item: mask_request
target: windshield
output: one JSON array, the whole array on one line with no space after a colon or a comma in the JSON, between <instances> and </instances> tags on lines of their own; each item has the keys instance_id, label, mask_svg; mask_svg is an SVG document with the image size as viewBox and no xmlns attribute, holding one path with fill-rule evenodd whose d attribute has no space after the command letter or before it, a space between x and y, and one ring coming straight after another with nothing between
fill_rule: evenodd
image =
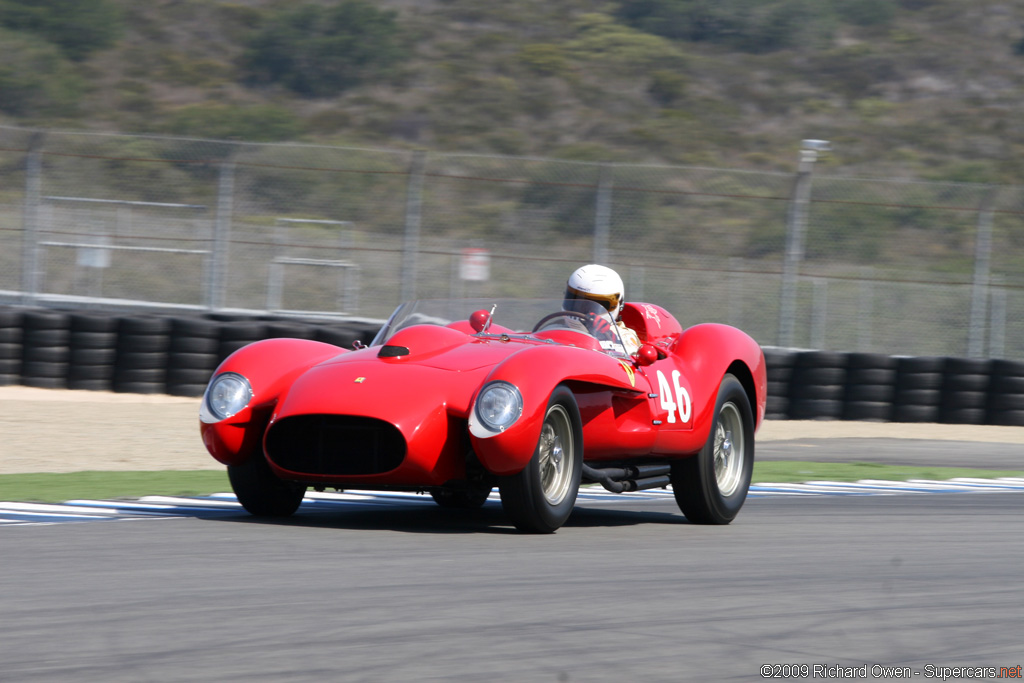
<instances>
[{"instance_id":1,"label":"windshield","mask_svg":"<svg viewBox=\"0 0 1024 683\"><path fill-rule=\"evenodd\" d=\"M626 355L618 330L607 310L597 303L586 301L572 301L572 310L565 310L563 299L537 300L509 299L435 299L406 302L397 308L375 338L371 345L382 345L396 333L404 328L421 324L447 325L459 322L469 322L475 313L479 323L483 323L477 335L516 334L539 338L553 338L552 332L567 331L582 333L598 341L602 349L610 353Z\"/></svg>"}]
</instances>

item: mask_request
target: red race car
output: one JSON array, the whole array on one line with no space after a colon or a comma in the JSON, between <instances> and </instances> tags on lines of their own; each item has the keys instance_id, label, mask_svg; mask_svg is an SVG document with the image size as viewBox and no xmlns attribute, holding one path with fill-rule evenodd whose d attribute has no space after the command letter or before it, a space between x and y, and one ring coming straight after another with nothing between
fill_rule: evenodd
<instances>
[{"instance_id":1,"label":"red race car","mask_svg":"<svg viewBox=\"0 0 1024 683\"><path fill-rule=\"evenodd\" d=\"M507 517L522 531L548 533L560 528L570 515L581 483L599 483L614 493L671 486L680 509L691 522L722 525L732 521L745 500L752 473L755 432L764 417L766 401L765 359L759 345L742 331L721 324L700 324L685 330L667 310L652 304L625 303L620 321L635 332L642 346L628 356L618 327L603 307L590 301L437 300L408 302L397 309L369 346L350 350L310 340L272 339L249 344L227 358L215 372L202 399L200 418L202 440L213 457L227 466L232 487L244 508L254 515L287 516L296 511L308 487L428 491L442 507L480 507L496 485Z\"/></svg>"}]
</instances>

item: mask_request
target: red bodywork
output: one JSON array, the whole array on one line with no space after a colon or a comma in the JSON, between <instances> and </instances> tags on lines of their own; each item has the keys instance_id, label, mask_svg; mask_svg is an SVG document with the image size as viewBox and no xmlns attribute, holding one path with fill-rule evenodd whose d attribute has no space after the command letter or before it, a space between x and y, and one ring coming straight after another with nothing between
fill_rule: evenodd
<instances>
[{"instance_id":1,"label":"red bodywork","mask_svg":"<svg viewBox=\"0 0 1024 683\"><path fill-rule=\"evenodd\" d=\"M550 395L561 384L573 391L581 414L585 461L683 458L698 452L708 438L719 385L729 372L745 386L758 428L765 414L766 380L764 355L755 340L733 327L705 323L683 331L674 317L659 306L629 303L621 316L646 345L641 353L631 358L604 353L594 340L573 331L555 330L528 335L493 327L480 334L481 320L465 319L445 325L414 325L398 331L385 343L353 351L302 339L272 339L248 345L227 358L215 373L234 372L247 378L254 394L247 408L219 422L200 422L203 441L212 456L225 465L239 465L248 458L265 456L279 478L338 488L428 488L465 480L472 455L493 476L518 473L533 455ZM470 434L469 419L479 389L494 379L515 384L523 399L522 417L504 432L484 437ZM383 349L404 350L390 357Z\"/></svg>"}]
</instances>

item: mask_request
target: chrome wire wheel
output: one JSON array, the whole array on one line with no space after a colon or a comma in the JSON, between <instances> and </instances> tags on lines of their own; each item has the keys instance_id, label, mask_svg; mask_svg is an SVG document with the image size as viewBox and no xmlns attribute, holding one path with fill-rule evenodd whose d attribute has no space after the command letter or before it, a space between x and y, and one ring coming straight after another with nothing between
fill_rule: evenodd
<instances>
[{"instance_id":1,"label":"chrome wire wheel","mask_svg":"<svg viewBox=\"0 0 1024 683\"><path fill-rule=\"evenodd\" d=\"M727 402L721 407L714 437L713 455L715 477L721 495L728 497L735 493L741 482L744 469L745 435L741 413L735 403Z\"/></svg>"},{"instance_id":2,"label":"chrome wire wheel","mask_svg":"<svg viewBox=\"0 0 1024 683\"><path fill-rule=\"evenodd\" d=\"M571 390L564 386L558 386L551 392L532 455L520 472L498 478L498 485L503 509L518 530L530 533L552 533L565 523L573 510L581 480L583 461L583 444L582 427L577 403Z\"/></svg>"},{"instance_id":3,"label":"chrome wire wheel","mask_svg":"<svg viewBox=\"0 0 1024 683\"><path fill-rule=\"evenodd\" d=\"M561 404L554 404L549 410L545 418L540 437L538 453L540 481L542 493L546 501L552 505L557 505L563 501L571 488L574 468L573 461L575 457L572 426L568 412Z\"/></svg>"},{"instance_id":4,"label":"chrome wire wheel","mask_svg":"<svg viewBox=\"0 0 1024 683\"><path fill-rule=\"evenodd\" d=\"M698 453L678 460L672 463L671 480L674 495L681 510L690 522L698 524L729 524L735 517L744 503L751 479L754 460L754 419L750 398L741 382L733 374L726 374L721 382L715 405L714 419L703 447Z\"/></svg>"}]
</instances>

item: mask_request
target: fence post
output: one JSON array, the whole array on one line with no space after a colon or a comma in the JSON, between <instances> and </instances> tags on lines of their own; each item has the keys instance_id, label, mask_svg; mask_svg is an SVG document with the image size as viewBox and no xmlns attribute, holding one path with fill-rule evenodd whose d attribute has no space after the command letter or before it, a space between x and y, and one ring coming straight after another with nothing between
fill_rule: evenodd
<instances>
[{"instance_id":1,"label":"fence post","mask_svg":"<svg viewBox=\"0 0 1024 683\"><path fill-rule=\"evenodd\" d=\"M999 278L993 283L994 287L991 292L991 330L989 348L989 358L1003 358L1005 353L1005 336L1007 309L1007 292Z\"/></svg>"},{"instance_id":2,"label":"fence post","mask_svg":"<svg viewBox=\"0 0 1024 683\"><path fill-rule=\"evenodd\" d=\"M993 217L996 190L992 189L984 196L979 211L976 233L975 264L968 335L967 357L975 358L984 356L985 328L990 279Z\"/></svg>"},{"instance_id":3,"label":"fence post","mask_svg":"<svg viewBox=\"0 0 1024 683\"><path fill-rule=\"evenodd\" d=\"M207 307L211 309L224 308L226 300L225 292L228 268L229 249L233 207L235 170L234 149L221 164L219 176L217 206L214 227L213 246L208 263L207 283L208 281Z\"/></svg>"},{"instance_id":4,"label":"fence post","mask_svg":"<svg viewBox=\"0 0 1024 683\"><path fill-rule=\"evenodd\" d=\"M743 305L746 288L743 278L744 261L739 257L730 257L728 261L728 278L729 282L728 303L729 301L727 323L733 327L742 328L743 324Z\"/></svg>"},{"instance_id":5,"label":"fence post","mask_svg":"<svg viewBox=\"0 0 1024 683\"><path fill-rule=\"evenodd\" d=\"M804 256L804 236L806 231L808 208L810 202L813 167L819 153L829 149L829 142L820 140L802 140L800 162L794 187L793 198L787 218L787 237L782 279L779 332L779 346L790 347L794 346L797 290L800 265Z\"/></svg>"},{"instance_id":6,"label":"fence post","mask_svg":"<svg viewBox=\"0 0 1024 683\"><path fill-rule=\"evenodd\" d=\"M611 200L613 184L612 174L609 170L607 165L602 165L599 174L595 210L595 224L593 257L594 263L607 264L609 256L608 244L609 240L611 215Z\"/></svg>"},{"instance_id":7,"label":"fence post","mask_svg":"<svg viewBox=\"0 0 1024 683\"><path fill-rule=\"evenodd\" d=\"M867 352L871 350L873 341L874 311L874 267L865 265L862 269L862 276L859 285L858 320L858 338L857 343L860 351Z\"/></svg>"},{"instance_id":8,"label":"fence post","mask_svg":"<svg viewBox=\"0 0 1024 683\"><path fill-rule=\"evenodd\" d=\"M813 278L813 287L812 315L811 330L811 348L822 350L826 348L826 336L828 313L828 281L823 278Z\"/></svg>"},{"instance_id":9,"label":"fence post","mask_svg":"<svg viewBox=\"0 0 1024 683\"><path fill-rule=\"evenodd\" d=\"M40 284L39 247L39 218L41 199L42 168L41 159L41 151L45 135L41 132L34 132L30 137L26 162L26 183L23 210L22 279L22 300L25 305L35 305Z\"/></svg>"},{"instance_id":10,"label":"fence post","mask_svg":"<svg viewBox=\"0 0 1024 683\"><path fill-rule=\"evenodd\" d=\"M405 232L403 247L401 283L401 301L410 301L416 299L417 281L417 268L422 216L422 198L425 164L425 152L416 150L413 154L410 165L407 189Z\"/></svg>"}]
</instances>

